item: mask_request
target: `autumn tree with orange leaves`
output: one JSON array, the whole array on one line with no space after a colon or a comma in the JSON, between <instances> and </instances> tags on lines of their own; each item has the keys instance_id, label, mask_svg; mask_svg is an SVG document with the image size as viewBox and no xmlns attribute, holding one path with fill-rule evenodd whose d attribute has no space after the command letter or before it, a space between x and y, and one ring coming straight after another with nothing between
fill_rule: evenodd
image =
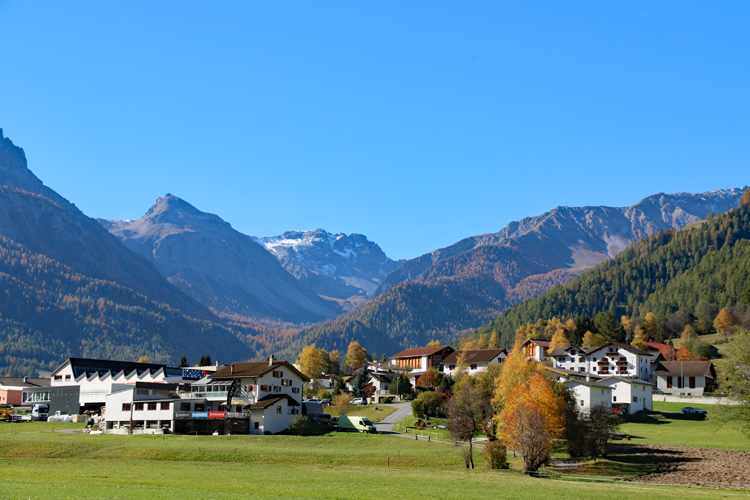
<instances>
[{"instance_id":1,"label":"autumn tree with orange leaves","mask_svg":"<svg viewBox=\"0 0 750 500\"><path fill-rule=\"evenodd\" d=\"M564 429L564 400L554 393L548 381L538 373L534 373L528 381L528 386L521 383L517 384L506 398L503 410L495 417L503 443L510 449L520 452L523 458L526 472L532 473L538 470L549 458L554 441L560 437Z\"/></svg>"}]
</instances>

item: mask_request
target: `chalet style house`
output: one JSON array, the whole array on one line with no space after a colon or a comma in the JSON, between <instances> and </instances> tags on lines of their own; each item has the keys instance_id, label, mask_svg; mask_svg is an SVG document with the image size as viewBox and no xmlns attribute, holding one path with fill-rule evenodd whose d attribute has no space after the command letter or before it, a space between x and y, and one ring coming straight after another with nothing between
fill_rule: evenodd
<instances>
[{"instance_id":1,"label":"chalet style house","mask_svg":"<svg viewBox=\"0 0 750 500\"><path fill-rule=\"evenodd\" d=\"M403 350L390 358L392 363L395 367L409 370L410 375L416 376L421 374L433 367L439 369L440 365L447 356L455 351L452 347L446 345L442 346L428 347Z\"/></svg>"},{"instance_id":2,"label":"chalet style house","mask_svg":"<svg viewBox=\"0 0 750 500\"><path fill-rule=\"evenodd\" d=\"M453 376L456 374L458 368L462 361L465 365L466 369L466 374L473 375L487 370L489 365L502 363L508 355L506 349L481 349L479 350L458 350L448 355L442 362L440 366L440 371L446 375Z\"/></svg>"}]
</instances>

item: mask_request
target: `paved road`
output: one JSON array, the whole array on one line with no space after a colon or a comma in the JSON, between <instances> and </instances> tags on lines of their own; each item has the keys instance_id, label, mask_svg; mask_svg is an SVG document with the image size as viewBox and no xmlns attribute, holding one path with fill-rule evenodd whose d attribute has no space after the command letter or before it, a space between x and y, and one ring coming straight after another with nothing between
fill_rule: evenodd
<instances>
[{"instance_id":1,"label":"paved road","mask_svg":"<svg viewBox=\"0 0 750 500\"><path fill-rule=\"evenodd\" d=\"M398 435L403 435L393 431L394 424L411 415L411 402L404 402L406 403L401 403L386 405L379 405L382 406L388 406L395 407L396 411L375 424L378 433Z\"/></svg>"}]
</instances>

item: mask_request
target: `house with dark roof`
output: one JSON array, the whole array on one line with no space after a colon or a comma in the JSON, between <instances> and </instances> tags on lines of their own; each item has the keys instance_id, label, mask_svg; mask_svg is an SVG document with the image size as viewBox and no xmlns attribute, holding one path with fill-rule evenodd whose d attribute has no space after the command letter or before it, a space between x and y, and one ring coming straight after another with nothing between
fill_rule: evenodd
<instances>
[{"instance_id":1,"label":"house with dark roof","mask_svg":"<svg viewBox=\"0 0 750 500\"><path fill-rule=\"evenodd\" d=\"M668 394L676 396L702 396L706 390L713 388L716 384L716 372L712 361L660 361L655 369L656 388L658 393Z\"/></svg>"},{"instance_id":2,"label":"house with dark roof","mask_svg":"<svg viewBox=\"0 0 750 500\"><path fill-rule=\"evenodd\" d=\"M0 377L0 404L5 405L18 405L25 404L24 391L32 389L48 389L50 382L48 378L18 377ZM48 401L39 401L43 403Z\"/></svg>"},{"instance_id":3,"label":"house with dark roof","mask_svg":"<svg viewBox=\"0 0 750 500\"><path fill-rule=\"evenodd\" d=\"M491 364L499 364L503 362L507 356L507 351L504 349L480 349L476 350L461 350L455 351L450 354L441 362L440 371L446 375L454 376L462 365L465 366L466 374L471 375L481 372L486 371Z\"/></svg>"},{"instance_id":4,"label":"house with dark roof","mask_svg":"<svg viewBox=\"0 0 750 500\"><path fill-rule=\"evenodd\" d=\"M398 368L409 369L411 375L420 375L430 368L434 367L438 369L444 358L451 354L454 350L452 347L446 345L441 346L407 349L402 351L390 357L392 364Z\"/></svg>"}]
</instances>

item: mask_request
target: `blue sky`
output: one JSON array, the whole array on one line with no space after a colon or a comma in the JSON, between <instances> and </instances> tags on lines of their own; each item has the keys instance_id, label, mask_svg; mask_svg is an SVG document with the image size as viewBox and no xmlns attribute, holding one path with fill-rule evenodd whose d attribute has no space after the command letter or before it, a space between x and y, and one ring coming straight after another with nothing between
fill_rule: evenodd
<instances>
[{"instance_id":1,"label":"blue sky","mask_svg":"<svg viewBox=\"0 0 750 500\"><path fill-rule=\"evenodd\" d=\"M30 168L46 183L92 217L138 218L162 195L170 191L249 234L271 237L286 230L323 228L333 232L363 232L394 258L411 258L474 234L498 231L510 221L544 212L558 205L629 205L654 192L706 191L749 184L750 136L750 2L309 2L29 2L0 0L0 128L26 152Z\"/></svg>"}]
</instances>

